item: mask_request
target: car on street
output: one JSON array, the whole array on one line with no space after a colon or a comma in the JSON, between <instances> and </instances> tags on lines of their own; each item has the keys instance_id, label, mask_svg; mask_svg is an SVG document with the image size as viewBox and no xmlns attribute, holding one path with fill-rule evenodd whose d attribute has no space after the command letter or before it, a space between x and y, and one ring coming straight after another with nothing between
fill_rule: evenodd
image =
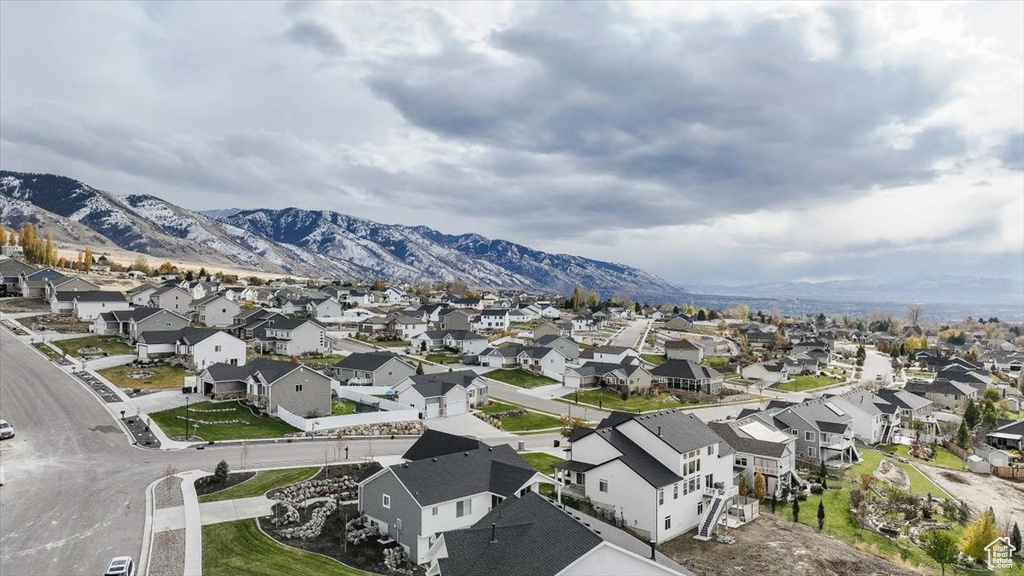
<instances>
[{"instance_id":1,"label":"car on street","mask_svg":"<svg viewBox=\"0 0 1024 576\"><path fill-rule=\"evenodd\" d=\"M135 566L131 557L126 556L122 556L111 559L103 576L135 576Z\"/></svg>"},{"instance_id":2,"label":"car on street","mask_svg":"<svg viewBox=\"0 0 1024 576\"><path fill-rule=\"evenodd\" d=\"M13 426L5 420L0 420L0 439L7 439L15 437L15 432Z\"/></svg>"}]
</instances>

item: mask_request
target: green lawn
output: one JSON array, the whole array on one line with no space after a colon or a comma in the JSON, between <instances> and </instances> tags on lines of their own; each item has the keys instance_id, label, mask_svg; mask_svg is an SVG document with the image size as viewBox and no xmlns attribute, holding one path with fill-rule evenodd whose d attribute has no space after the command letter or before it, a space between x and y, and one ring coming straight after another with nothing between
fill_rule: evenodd
<instances>
[{"instance_id":1,"label":"green lawn","mask_svg":"<svg viewBox=\"0 0 1024 576\"><path fill-rule=\"evenodd\" d=\"M31 345L38 350L51 359L56 359L61 358L61 354L52 349L50 346L44 343L35 343Z\"/></svg>"},{"instance_id":2,"label":"green lawn","mask_svg":"<svg viewBox=\"0 0 1024 576\"><path fill-rule=\"evenodd\" d=\"M78 356L78 350L82 348L96 347L102 350L102 352L112 355L131 354L135 352L134 348L119 338L114 336L97 336L99 335L72 339L56 341L53 344L71 356Z\"/></svg>"},{"instance_id":3,"label":"green lawn","mask_svg":"<svg viewBox=\"0 0 1024 576\"><path fill-rule=\"evenodd\" d=\"M581 342L579 345L580 350L592 349L596 346L586 343Z\"/></svg>"},{"instance_id":4,"label":"green lawn","mask_svg":"<svg viewBox=\"0 0 1024 576\"><path fill-rule=\"evenodd\" d=\"M553 465L560 462L564 461L564 459L544 453L529 453L521 455L534 469L543 474L553 476L554 472Z\"/></svg>"},{"instance_id":5,"label":"green lawn","mask_svg":"<svg viewBox=\"0 0 1024 576\"><path fill-rule=\"evenodd\" d=\"M558 428L562 425L561 419L555 416L527 410L524 415L507 417L500 420L502 429L511 432L522 432ZM489 405L478 408L484 414L494 414L514 410L522 407L517 405L498 402L493 402Z\"/></svg>"},{"instance_id":6,"label":"green lawn","mask_svg":"<svg viewBox=\"0 0 1024 576\"><path fill-rule=\"evenodd\" d=\"M578 402L609 410L617 410L630 412L647 411L680 407L686 405L667 393L663 393L655 395L632 395L623 402L617 390L596 388L568 394L558 400L572 404Z\"/></svg>"},{"instance_id":7,"label":"green lawn","mask_svg":"<svg viewBox=\"0 0 1024 576\"><path fill-rule=\"evenodd\" d=\"M739 373L732 372L723 374L723 380L726 381L738 380L742 378L742 375Z\"/></svg>"},{"instance_id":8,"label":"green lawn","mask_svg":"<svg viewBox=\"0 0 1024 576\"><path fill-rule=\"evenodd\" d=\"M340 399L332 404L332 416L336 416L347 415L356 413L357 403L348 400Z\"/></svg>"},{"instance_id":9,"label":"green lawn","mask_svg":"<svg viewBox=\"0 0 1024 576\"><path fill-rule=\"evenodd\" d=\"M180 367L172 366L158 366L142 368L135 368L128 366L117 366L99 371L97 372L103 376L112 383L121 388L158 389L168 389L181 388L184 383L184 378L195 374ZM155 373L153 377L139 378L132 378L127 375L131 372L144 372L142 371Z\"/></svg>"},{"instance_id":10,"label":"green lawn","mask_svg":"<svg viewBox=\"0 0 1024 576\"><path fill-rule=\"evenodd\" d=\"M963 460L953 453L941 446L936 446L935 460L924 460L910 456L910 447L902 444L896 444L878 447L881 451L895 454L901 457L907 458L914 461L927 464L938 467L956 470L964 470L964 465Z\"/></svg>"},{"instance_id":11,"label":"green lawn","mask_svg":"<svg viewBox=\"0 0 1024 576\"><path fill-rule=\"evenodd\" d=\"M786 382L773 384L770 388L792 392L801 392L814 389L819 388L833 384L840 380L827 376L813 376L801 375L794 377L790 380Z\"/></svg>"},{"instance_id":12,"label":"green lawn","mask_svg":"<svg viewBox=\"0 0 1024 576\"><path fill-rule=\"evenodd\" d=\"M530 388L558 383L556 380L540 375L530 373L520 369L498 369L483 374L483 376L509 384L524 388Z\"/></svg>"},{"instance_id":13,"label":"green lawn","mask_svg":"<svg viewBox=\"0 0 1024 576\"><path fill-rule=\"evenodd\" d=\"M663 355L655 354L641 354L640 357L645 361L652 364L657 365L661 364L665 361L665 357Z\"/></svg>"},{"instance_id":14,"label":"green lawn","mask_svg":"<svg viewBox=\"0 0 1024 576\"><path fill-rule=\"evenodd\" d=\"M926 476L910 464L899 462L893 458L889 461L899 466L907 473L910 481L910 492L919 496L926 496L930 493L937 497L944 495L943 491ZM847 477L853 481L857 481L863 473L870 474L877 468L883 456L876 450L862 448L858 450L862 457L862 461L854 465L847 470Z\"/></svg>"},{"instance_id":15,"label":"green lawn","mask_svg":"<svg viewBox=\"0 0 1024 576\"><path fill-rule=\"evenodd\" d=\"M301 482L313 477L320 471L321 467L307 467L301 468L259 471L253 478L220 491L204 495L199 497L199 503L213 502L243 498L248 498L262 495L271 490L287 486Z\"/></svg>"},{"instance_id":16,"label":"green lawn","mask_svg":"<svg viewBox=\"0 0 1024 576\"><path fill-rule=\"evenodd\" d=\"M456 364L461 362L463 357L443 354L429 354L425 357L427 361L439 364Z\"/></svg>"},{"instance_id":17,"label":"green lawn","mask_svg":"<svg viewBox=\"0 0 1024 576\"><path fill-rule=\"evenodd\" d=\"M192 435L207 441L267 438L275 438L299 431L288 424L275 418L256 416L247 408L236 402L199 402L189 405L189 416L193 427ZM152 421L156 424L170 437L184 437L186 421L184 420L186 408L184 406L150 414ZM216 412L202 412L206 410L225 410ZM196 420L204 421L197 424Z\"/></svg>"},{"instance_id":18,"label":"green lawn","mask_svg":"<svg viewBox=\"0 0 1024 576\"><path fill-rule=\"evenodd\" d=\"M288 576L299 574L314 576L327 575L352 576L371 576L370 574L344 565L329 558L282 545L264 534L253 519L249 519L202 526L203 553L202 557L203 573L212 576Z\"/></svg>"}]
</instances>

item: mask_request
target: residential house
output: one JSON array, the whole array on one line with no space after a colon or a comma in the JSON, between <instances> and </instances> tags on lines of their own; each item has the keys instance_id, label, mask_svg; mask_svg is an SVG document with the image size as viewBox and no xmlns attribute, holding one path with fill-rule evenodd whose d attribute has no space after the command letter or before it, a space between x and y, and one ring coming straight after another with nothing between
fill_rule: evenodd
<instances>
[{"instance_id":1,"label":"residential house","mask_svg":"<svg viewBox=\"0 0 1024 576\"><path fill-rule=\"evenodd\" d=\"M259 358L240 366L223 363L216 363L205 368L199 375L203 393L219 399L244 396L248 402L265 410L275 416L281 407L296 415L304 417L328 415L331 411L331 378L302 364Z\"/></svg>"},{"instance_id":2,"label":"residential house","mask_svg":"<svg viewBox=\"0 0 1024 576\"><path fill-rule=\"evenodd\" d=\"M140 307L146 307L150 303L153 292L154 294L159 288L147 283L143 283L128 291L126 294L129 301L133 306Z\"/></svg>"},{"instance_id":3,"label":"residential house","mask_svg":"<svg viewBox=\"0 0 1024 576\"><path fill-rule=\"evenodd\" d=\"M569 362L579 357L580 353L579 343L572 339L559 335L550 334L539 337L534 337L533 341L535 345L554 349L561 353Z\"/></svg>"},{"instance_id":4,"label":"residential house","mask_svg":"<svg viewBox=\"0 0 1024 576\"><path fill-rule=\"evenodd\" d=\"M686 360L700 364L704 358L704 348L687 339L669 340L664 343L664 348L667 360Z\"/></svg>"},{"instance_id":5,"label":"residential house","mask_svg":"<svg viewBox=\"0 0 1024 576\"><path fill-rule=\"evenodd\" d=\"M664 329L674 331L690 332L693 331L693 319L690 315L680 314L665 321L664 325Z\"/></svg>"},{"instance_id":6,"label":"residential house","mask_svg":"<svg viewBox=\"0 0 1024 576\"><path fill-rule=\"evenodd\" d=\"M555 322L543 321L533 329L533 338L535 339L550 335L556 335L565 337L570 339L574 338L574 330L572 321L561 321Z\"/></svg>"},{"instance_id":7,"label":"residential house","mask_svg":"<svg viewBox=\"0 0 1024 576\"><path fill-rule=\"evenodd\" d=\"M482 310L484 306L480 298L453 298L448 303L449 307L455 309L463 309Z\"/></svg>"},{"instance_id":8,"label":"residential house","mask_svg":"<svg viewBox=\"0 0 1024 576\"><path fill-rule=\"evenodd\" d=\"M888 403L880 397L865 389L855 389L839 395L826 395L830 403L837 407L850 416L855 438L868 445L873 445L884 442L889 443L892 439L891 432L898 423L895 419L898 415L896 406Z\"/></svg>"},{"instance_id":9,"label":"residential house","mask_svg":"<svg viewBox=\"0 0 1024 576\"><path fill-rule=\"evenodd\" d=\"M515 368L518 364L518 347L514 346L506 347L489 347L484 349L478 356L477 360L480 365L496 369L502 369Z\"/></svg>"},{"instance_id":10,"label":"residential house","mask_svg":"<svg viewBox=\"0 0 1024 576\"><path fill-rule=\"evenodd\" d=\"M592 576L596 574L609 574L637 576L681 576L682 572L636 552L625 549L604 539L600 530L593 530L534 492L528 492L521 497L509 497L470 527L441 533L426 554L430 565L426 576L480 576L482 567L500 567L502 576Z\"/></svg>"},{"instance_id":11,"label":"residential house","mask_svg":"<svg viewBox=\"0 0 1024 576\"><path fill-rule=\"evenodd\" d=\"M838 460L840 465L856 462L861 458L855 447L853 423L853 417L848 414L828 399L819 398L788 406L775 408L769 403L768 412L772 414L780 429L786 428L790 434L796 438L796 457L816 462Z\"/></svg>"},{"instance_id":12,"label":"residential house","mask_svg":"<svg viewBox=\"0 0 1024 576\"><path fill-rule=\"evenodd\" d=\"M937 379L932 382L914 379L906 383L904 387L905 391L930 400L936 405L946 409L955 410L964 408L969 400L976 400L979 396L978 391L970 385L946 379Z\"/></svg>"},{"instance_id":13,"label":"residential house","mask_svg":"<svg viewBox=\"0 0 1024 576\"><path fill-rule=\"evenodd\" d=\"M634 349L627 347L606 345L608 346L600 346L582 351L578 357L582 360L592 360L596 362L623 364L639 363L639 355Z\"/></svg>"},{"instance_id":14,"label":"residential house","mask_svg":"<svg viewBox=\"0 0 1024 576\"><path fill-rule=\"evenodd\" d=\"M508 331L510 323L509 309L484 309L480 314L475 326L476 329L482 331Z\"/></svg>"},{"instance_id":15,"label":"residential house","mask_svg":"<svg viewBox=\"0 0 1024 576\"><path fill-rule=\"evenodd\" d=\"M747 486L752 489L755 485L755 475L760 472L765 479L766 494L777 494L787 487L791 488L800 481L796 471L796 438L784 430L779 429L771 415L761 412L729 422L711 422L708 426L734 450L734 471L746 478Z\"/></svg>"},{"instance_id":16,"label":"residential house","mask_svg":"<svg viewBox=\"0 0 1024 576\"><path fill-rule=\"evenodd\" d=\"M161 330L144 332L139 335L136 343L137 353L140 359L145 360L155 356L172 354L183 358L190 369L198 371L217 363L244 365L246 361L246 348L244 342L224 331L207 328L185 328L180 330L172 331Z\"/></svg>"},{"instance_id":17,"label":"residential house","mask_svg":"<svg viewBox=\"0 0 1024 576\"><path fill-rule=\"evenodd\" d=\"M233 325L235 316L240 313L240 305L236 302L215 293L194 300L190 303L189 308L198 324L210 327L227 327Z\"/></svg>"},{"instance_id":18,"label":"residential house","mask_svg":"<svg viewBox=\"0 0 1024 576\"><path fill-rule=\"evenodd\" d=\"M986 443L997 448L1004 449L1011 449L1019 451L1024 451L1024 419L1020 419L1003 425L986 434Z\"/></svg>"},{"instance_id":19,"label":"residential house","mask_svg":"<svg viewBox=\"0 0 1024 576\"><path fill-rule=\"evenodd\" d=\"M708 539L720 516L737 493L733 479L734 451L724 440L694 414L678 409L640 415L614 412L593 430L585 430L570 437L569 459L556 464L556 480L580 490L599 512L612 514L631 530L646 539L661 543L698 527L698 537Z\"/></svg>"},{"instance_id":20,"label":"residential house","mask_svg":"<svg viewBox=\"0 0 1024 576\"><path fill-rule=\"evenodd\" d=\"M22 275L29 275L36 271L36 268L17 259L6 257L0 258L0 295L21 295L20 283Z\"/></svg>"},{"instance_id":21,"label":"residential house","mask_svg":"<svg viewBox=\"0 0 1024 576\"><path fill-rule=\"evenodd\" d=\"M755 363L741 368L741 374L745 379L754 380L759 380L769 384L787 381L790 377L789 370L785 363L779 360L770 361Z\"/></svg>"},{"instance_id":22,"label":"residential house","mask_svg":"<svg viewBox=\"0 0 1024 576\"><path fill-rule=\"evenodd\" d=\"M695 362L688 360L668 360L650 370L653 382L658 384L661 388L669 390L679 390L695 392L701 392L707 394L718 394L721 390L723 383L723 376L712 368L702 366Z\"/></svg>"},{"instance_id":23,"label":"residential house","mask_svg":"<svg viewBox=\"0 0 1024 576\"><path fill-rule=\"evenodd\" d=\"M407 377L395 385L396 401L419 410L423 418L427 419L451 416L466 413L472 408L488 401L486 381L470 369L450 372L418 375Z\"/></svg>"},{"instance_id":24,"label":"residential house","mask_svg":"<svg viewBox=\"0 0 1024 576\"><path fill-rule=\"evenodd\" d=\"M518 365L524 370L542 375L557 381L561 381L565 372L566 364L566 358L557 349L538 346L518 346L516 357Z\"/></svg>"},{"instance_id":25,"label":"residential house","mask_svg":"<svg viewBox=\"0 0 1024 576\"><path fill-rule=\"evenodd\" d=\"M289 356L299 356L303 354L329 354L333 347L332 339L327 336L326 328L314 319L304 317L290 318L284 318L269 320L254 328L253 334L261 353L271 353Z\"/></svg>"},{"instance_id":26,"label":"residential house","mask_svg":"<svg viewBox=\"0 0 1024 576\"><path fill-rule=\"evenodd\" d=\"M181 315L186 316L190 315L190 305L193 299L191 292L175 285L161 287L152 293L150 297L150 306L169 310Z\"/></svg>"},{"instance_id":27,"label":"residential house","mask_svg":"<svg viewBox=\"0 0 1024 576\"><path fill-rule=\"evenodd\" d=\"M646 368L638 364L622 364L588 361L578 367L570 367L563 376L563 384L568 387L575 388L609 387L616 388L623 386L628 386L631 392L645 391L650 389L652 382L652 375Z\"/></svg>"},{"instance_id":28,"label":"residential house","mask_svg":"<svg viewBox=\"0 0 1024 576\"><path fill-rule=\"evenodd\" d=\"M411 349L417 351L429 351L446 350L458 352L465 355L477 355L483 352L487 347L489 341L486 337L467 330L428 330L412 338L410 344Z\"/></svg>"},{"instance_id":29,"label":"residential house","mask_svg":"<svg viewBox=\"0 0 1024 576\"><path fill-rule=\"evenodd\" d=\"M24 271L19 273L18 289L22 297L43 299L47 299L47 288L48 284L56 284L69 279L69 277L51 268L38 269L40 270Z\"/></svg>"},{"instance_id":30,"label":"residential house","mask_svg":"<svg viewBox=\"0 0 1024 576\"><path fill-rule=\"evenodd\" d=\"M100 286L79 276L72 276L59 279L50 280L46 282L44 298L48 300L59 292L71 292L94 291L100 290Z\"/></svg>"},{"instance_id":31,"label":"residential house","mask_svg":"<svg viewBox=\"0 0 1024 576\"><path fill-rule=\"evenodd\" d=\"M189 319L173 312L159 308L145 307L139 307L128 310L117 310L100 314L93 320L92 332L101 335L118 335L135 341L142 332L159 330L168 331L176 331L189 326Z\"/></svg>"},{"instance_id":32,"label":"residential house","mask_svg":"<svg viewBox=\"0 0 1024 576\"><path fill-rule=\"evenodd\" d=\"M123 293L114 291L104 291L96 290L83 292L70 292L75 295L72 301L72 313L78 320L88 322L94 321L96 317L105 312L130 310L130 305ZM70 294L66 292L55 293L55 298L59 295Z\"/></svg>"},{"instance_id":33,"label":"residential house","mask_svg":"<svg viewBox=\"0 0 1024 576\"><path fill-rule=\"evenodd\" d=\"M386 325L385 329L393 332L403 340L408 340L428 330L428 325L427 321L420 317L409 316L402 314L397 314L390 318Z\"/></svg>"},{"instance_id":34,"label":"residential house","mask_svg":"<svg viewBox=\"0 0 1024 576\"><path fill-rule=\"evenodd\" d=\"M792 345L792 353L794 355L817 350L830 353L831 347L828 342L821 340L803 340ZM828 360L824 362L827 364Z\"/></svg>"},{"instance_id":35,"label":"residential house","mask_svg":"<svg viewBox=\"0 0 1024 576\"><path fill-rule=\"evenodd\" d=\"M504 444L494 447L482 446L476 449L441 455L389 466L363 480L359 485L359 509L380 532L403 547L415 563L428 562L428 552L441 533L472 526L506 498L537 491L538 485L547 479L538 473L509 446Z\"/></svg>"},{"instance_id":36,"label":"residential house","mask_svg":"<svg viewBox=\"0 0 1024 576\"><path fill-rule=\"evenodd\" d=\"M404 358L392 352L381 352L353 353L336 363L333 370L334 376L340 381L348 385L371 386L393 386L416 373L416 367Z\"/></svg>"},{"instance_id":37,"label":"residential house","mask_svg":"<svg viewBox=\"0 0 1024 576\"><path fill-rule=\"evenodd\" d=\"M441 309L438 313L438 328L442 330L464 330L468 331L472 329L472 315L463 309L456 309L450 308L448 309Z\"/></svg>"},{"instance_id":38,"label":"residential house","mask_svg":"<svg viewBox=\"0 0 1024 576\"><path fill-rule=\"evenodd\" d=\"M909 430L914 428L914 423L919 422L932 429L936 428L937 424L933 416L933 401L905 390L897 390L885 388L875 390L874 394L895 408L894 421L903 429ZM926 429L926 431L935 431Z\"/></svg>"}]
</instances>

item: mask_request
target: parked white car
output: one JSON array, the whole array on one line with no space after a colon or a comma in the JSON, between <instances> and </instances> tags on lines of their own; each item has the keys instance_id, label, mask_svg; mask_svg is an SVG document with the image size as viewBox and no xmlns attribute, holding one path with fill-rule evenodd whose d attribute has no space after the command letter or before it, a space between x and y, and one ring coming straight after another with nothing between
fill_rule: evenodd
<instances>
[{"instance_id":1,"label":"parked white car","mask_svg":"<svg viewBox=\"0 0 1024 576\"><path fill-rule=\"evenodd\" d=\"M15 436L15 432L13 426L5 420L0 420L0 440L5 439L13 438Z\"/></svg>"},{"instance_id":2,"label":"parked white car","mask_svg":"<svg viewBox=\"0 0 1024 576\"><path fill-rule=\"evenodd\" d=\"M126 556L122 556L111 559L105 572L104 571L104 576L135 576L136 572L134 563L131 557Z\"/></svg>"}]
</instances>

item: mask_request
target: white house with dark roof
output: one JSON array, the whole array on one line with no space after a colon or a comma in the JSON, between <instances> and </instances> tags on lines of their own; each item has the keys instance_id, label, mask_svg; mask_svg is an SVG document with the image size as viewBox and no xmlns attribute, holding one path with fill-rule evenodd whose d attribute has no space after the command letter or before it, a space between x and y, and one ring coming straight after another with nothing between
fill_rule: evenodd
<instances>
[{"instance_id":1,"label":"white house with dark roof","mask_svg":"<svg viewBox=\"0 0 1024 576\"><path fill-rule=\"evenodd\" d=\"M522 346L517 348L516 359L519 366L524 370L542 375L557 381L561 381L564 375L566 367L566 358L557 349L538 346Z\"/></svg>"},{"instance_id":2,"label":"white house with dark roof","mask_svg":"<svg viewBox=\"0 0 1024 576\"><path fill-rule=\"evenodd\" d=\"M556 479L581 491L599 511L610 513L643 537L661 543L697 527L699 538L707 539L737 493L733 480L733 449L705 423L692 413L679 410L669 410L642 415L614 412L594 429L571 436L567 460L556 465Z\"/></svg>"},{"instance_id":3,"label":"white house with dark roof","mask_svg":"<svg viewBox=\"0 0 1024 576\"><path fill-rule=\"evenodd\" d=\"M624 364L628 364L639 363L639 353L630 347L607 345L581 351L579 358L582 360L592 360L596 362Z\"/></svg>"},{"instance_id":4,"label":"white house with dark roof","mask_svg":"<svg viewBox=\"0 0 1024 576\"><path fill-rule=\"evenodd\" d=\"M663 388L705 393L706 394L716 394L720 392L723 384L723 376L712 368L702 366L698 363L688 360L667 360L650 370L653 381Z\"/></svg>"},{"instance_id":5,"label":"white house with dark roof","mask_svg":"<svg viewBox=\"0 0 1024 576\"><path fill-rule=\"evenodd\" d=\"M101 314L108 312L129 310L131 306L123 293L114 291L91 290L76 292L72 291L55 293L51 300L51 311L69 312L81 321L92 322Z\"/></svg>"},{"instance_id":6,"label":"white house with dark roof","mask_svg":"<svg viewBox=\"0 0 1024 576\"><path fill-rule=\"evenodd\" d=\"M930 382L912 379L907 382L904 387L905 391L930 400L937 406L952 410L964 408L969 400L976 400L979 395L978 390L968 384L943 378Z\"/></svg>"},{"instance_id":7,"label":"white house with dark roof","mask_svg":"<svg viewBox=\"0 0 1024 576\"><path fill-rule=\"evenodd\" d=\"M796 438L784 430L778 428L771 415L761 412L729 422L712 422L708 425L735 450L733 470L746 478L747 485L752 490L755 485L755 477L759 472L765 479L766 494L778 493L785 487L792 487L800 482L796 473Z\"/></svg>"},{"instance_id":8,"label":"white house with dark roof","mask_svg":"<svg viewBox=\"0 0 1024 576\"><path fill-rule=\"evenodd\" d=\"M237 302L215 293L194 300L190 303L189 308L197 323L209 327L226 327L232 325L235 317L240 311L240 306Z\"/></svg>"},{"instance_id":9,"label":"white house with dark roof","mask_svg":"<svg viewBox=\"0 0 1024 576\"><path fill-rule=\"evenodd\" d=\"M430 564L426 576L479 576L483 567L501 567L501 576L592 576L600 574L639 576L682 576L682 569L667 559L655 560L635 550L629 550L608 539L616 529L610 526L586 525L534 492L528 492L524 495L507 498L469 528L448 531L439 535L427 554ZM616 542L629 542L617 537ZM632 540L643 546L631 536L626 535Z\"/></svg>"},{"instance_id":10,"label":"white house with dark roof","mask_svg":"<svg viewBox=\"0 0 1024 576\"><path fill-rule=\"evenodd\" d=\"M476 449L425 458L387 467L359 483L359 508L380 531L386 540L395 541L405 549L415 563L427 563L428 552L440 534L453 530L470 527L506 498L537 491L539 484L549 480L537 472L507 444L492 447L483 445Z\"/></svg>"},{"instance_id":11,"label":"white house with dark roof","mask_svg":"<svg viewBox=\"0 0 1024 576\"><path fill-rule=\"evenodd\" d=\"M518 347L512 346L507 347L489 347L480 352L478 356L478 361L480 365L491 368L500 369L515 368L518 364Z\"/></svg>"},{"instance_id":12,"label":"white house with dark roof","mask_svg":"<svg viewBox=\"0 0 1024 576\"><path fill-rule=\"evenodd\" d=\"M446 350L455 351L461 354L477 355L483 352L488 346L488 338L467 330L428 330L410 339L410 348L415 351L431 351Z\"/></svg>"},{"instance_id":13,"label":"white house with dark roof","mask_svg":"<svg viewBox=\"0 0 1024 576\"><path fill-rule=\"evenodd\" d=\"M153 356L172 354L183 358L191 370L202 370L213 364L220 363L243 366L246 362L246 349L245 342L224 331L206 328L186 328L172 331L161 330L144 332L140 334L136 343L137 354L143 361Z\"/></svg>"},{"instance_id":14,"label":"white house with dark roof","mask_svg":"<svg viewBox=\"0 0 1024 576\"><path fill-rule=\"evenodd\" d=\"M150 301L149 305L153 307L163 308L185 316L189 315L190 311L190 305L193 299L191 292L176 285L171 285L159 288L150 295Z\"/></svg>"},{"instance_id":15,"label":"white house with dark roof","mask_svg":"<svg viewBox=\"0 0 1024 576\"><path fill-rule=\"evenodd\" d=\"M649 390L652 384L652 375L646 368L638 364L623 364L589 361L577 367L570 367L565 373L562 379L564 385L573 388L589 388L601 386L616 388L626 385L633 392Z\"/></svg>"},{"instance_id":16,"label":"white house with dark roof","mask_svg":"<svg viewBox=\"0 0 1024 576\"><path fill-rule=\"evenodd\" d=\"M427 419L451 416L467 413L473 408L488 401L488 389L486 381L472 370L462 370L450 372L418 375L407 377L395 385L396 401L416 409Z\"/></svg>"},{"instance_id":17,"label":"white house with dark roof","mask_svg":"<svg viewBox=\"0 0 1024 576\"><path fill-rule=\"evenodd\" d=\"M416 367L404 358L392 352L384 351L353 353L335 364L333 373L338 380L348 385L371 386L393 386L416 373Z\"/></svg>"},{"instance_id":18,"label":"white house with dark roof","mask_svg":"<svg viewBox=\"0 0 1024 576\"><path fill-rule=\"evenodd\" d=\"M755 363L741 368L741 374L745 379L754 380L759 380L769 384L787 381L790 377L789 370L784 362L777 360Z\"/></svg>"},{"instance_id":19,"label":"white house with dark roof","mask_svg":"<svg viewBox=\"0 0 1024 576\"><path fill-rule=\"evenodd\" d=\"M253 331L254 337L261 352L272 353L289 356L298 356L304 354L329 354L333 347L332 339L327 335L326 328L315 319L303 317L291 318L286 317L269 320L256 327Z\"/></svg>"},{"instance_id":20,"label":"white house with dark roof","mask_svg":"<svg viewBox=\"0 0 1024 576\"><path fill-rule=\"evenodd\" d=\"M510 324L509 309L499 308L501 309L485 309L481 311L475 325L475 329L481 331L508 331Z\"/></svg>"}]
</instances>

